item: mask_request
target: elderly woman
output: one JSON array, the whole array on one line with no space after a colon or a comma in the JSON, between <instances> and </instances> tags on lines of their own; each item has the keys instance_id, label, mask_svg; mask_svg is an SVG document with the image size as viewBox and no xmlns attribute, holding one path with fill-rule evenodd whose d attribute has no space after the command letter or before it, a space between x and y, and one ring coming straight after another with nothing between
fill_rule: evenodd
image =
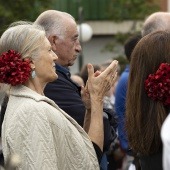
<instances>
[{"instance_id":1,"label":"elderly woman","mask_svg":"<svg viewBox=\"0 0 170 170\"><path fill-rule=\"evenodd\" d=\"M27 25L19 25L11 27L4 32L0 40L0 51L2 54L0 57L0 82L11 84L12 86L9 93L9 99L2 127L2 144L5 164L12 153L19 155L21 163L17 166L17 169L30 169L43 170L41 169L51 170L55 169L62 170L66 169L77 170L98 170L99 166L95 149L102 150L103 144L103 98L106 91L108 91L114 82L116 77L117 61L113 61L109 67L102 73L94 73L93 67L90 63L88 66L89 78L86 87L82 89L83 98L86 103L90 103L91 107L86 113L85 123L84 126L85 130L78 125L79 124L57 106L53 101L46 97L44 95L43 91L47 83L57 79L57 75L55 72L55 61L58 59L51 49L51 46L45 35L44 30L38 26L25 24Z\"/></svg>"}]
</instances>

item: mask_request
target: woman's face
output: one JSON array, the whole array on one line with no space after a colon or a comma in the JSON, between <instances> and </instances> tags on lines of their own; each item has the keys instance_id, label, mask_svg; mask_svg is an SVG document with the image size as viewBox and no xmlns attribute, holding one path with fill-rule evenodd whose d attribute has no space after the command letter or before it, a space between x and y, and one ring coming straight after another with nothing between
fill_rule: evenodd
<instances>
[{"instance_id":1,"label":"woman's face","mask_svg":"<svg viewBox=\"0 0 170 170\"><path fill-rule=\"evenodd\" d=\"M35 65L36 77L39 79L40 83L45 84L49 82L51 82L57 79L58 76L55 71L55 62L58 58L58 57L52 50L51 45L47 38L45 36L44 41L44 42L41 48L40 47L39 58L35 61Z\"/></svg>"}]
</instances>

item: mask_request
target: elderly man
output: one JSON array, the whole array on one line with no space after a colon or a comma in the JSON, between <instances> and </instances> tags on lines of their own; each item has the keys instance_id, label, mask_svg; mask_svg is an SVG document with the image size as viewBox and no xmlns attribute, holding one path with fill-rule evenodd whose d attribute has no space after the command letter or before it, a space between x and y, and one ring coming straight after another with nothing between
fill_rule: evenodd
<instances>
[{"instance_id":1,"label":"elderly man","mask_svg":"<svg viewBox=\"0 0 170 170\"><path fill-rule=\"evenodd\" d=\"M78 37L79 36L75 19L71 15L67 13L54 10L49 10L40 14L34 23L43 26L45 29L47 38L48 38L52 46L52 50L57 54L58 58L56 65L56 71L58 76L57 80L47 85L44 92L46 96L53 100L57 105L78 122L80 126L83 126L84 120L85 112L91 109L88 105L84 105L81 98L81 88L75 82L71 80L71 75L69 71L69 66L73 65L81 50L81 46ZM109 122L109 118L113 116L108 116L106 120L104 117L104 145L103 149L104 151L108 149L111 142L115 139L115 135Z\"/></svg>"}]
</instances>

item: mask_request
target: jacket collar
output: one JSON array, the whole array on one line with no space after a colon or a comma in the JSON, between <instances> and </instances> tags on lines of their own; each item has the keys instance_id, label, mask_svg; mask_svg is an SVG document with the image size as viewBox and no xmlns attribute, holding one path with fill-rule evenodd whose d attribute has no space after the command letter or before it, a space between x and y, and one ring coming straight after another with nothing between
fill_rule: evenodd
<instances>
[{"instance_id":1,"label":"jacket collar","mask_svg":"<svg viewBox=\"0 0 170 170\"><path fill-rule=\"evenodd\" d=\"M68 69L56 63L55 68L56 66L56 70L63 72L68 76L71 77L71 75Z\"/></svg>"},{"instance_id":2,"label":"jacket collar","mask_svg":"<svg viewBox=\"0 0 170 170\"><path fill-rule=\"evenodd\" d=\"M76 121L61 109L58 106L54 101L45 96L43 96L34 91L27 87L23 85L18 85L16 86L12 86L10 91L10 95L12 96L16 96L21 97L30 98L38 102L41 101L42 101L46 102L54 107L58 110L60 110L60 111L72 124L77 127L78 130L82 133L84 133L84 131Z\"/></svg>"},{"instance_id":3,"label":"jacket collar","mask_svg":"<svg viewBox=\"0 0 170 170\"><path fill-rule=\"evenodd\" d=\"M38 93L23 85L18 85L16 86L12 86L11 90L10 91L10 95L23 97L28 98L30 98L38 102L40 101L44 101L49 103L49 104L54 106L54 105L56 106L55 102L45 96L41 95Z\"/></svg>"}]
</instances>

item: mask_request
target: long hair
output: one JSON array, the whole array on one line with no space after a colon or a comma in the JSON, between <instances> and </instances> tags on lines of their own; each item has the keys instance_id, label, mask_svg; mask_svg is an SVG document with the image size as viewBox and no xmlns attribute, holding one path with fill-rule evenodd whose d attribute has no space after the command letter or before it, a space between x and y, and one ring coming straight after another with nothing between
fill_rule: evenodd
<instances>
[{"instance_id":1,"label":"long hair","mask_svg":"<svg viewBox=\"0 0 170 170\"><path fill-rule=\"evenodd\" d=\"M147 96L147 92L145 90L144 82L148 75L156 72L159 67L161 63L170 63L170 32L166 31L158 31L153 33L149 34L141 39L136 46L132 54L131 59L130 71L128 83L127 97L126 110L126 127L128 138L129 143L131 148L137 153L141 154L150 155L155 153L159 150L161 146L160 131L162 125L170 109L169 105L165 107L161 101L153 100Z\"/></svg>"}]
</instances>

